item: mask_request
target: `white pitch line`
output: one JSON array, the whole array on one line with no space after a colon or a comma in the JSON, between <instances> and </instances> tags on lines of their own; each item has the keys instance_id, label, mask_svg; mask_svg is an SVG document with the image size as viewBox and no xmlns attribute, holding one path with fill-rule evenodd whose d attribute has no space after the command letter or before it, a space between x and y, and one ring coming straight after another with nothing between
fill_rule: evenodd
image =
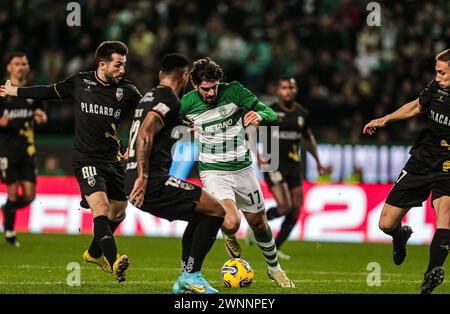
<instances>
[{"instance_id":1,"label":"white pitch line","mask_svg":"<svg viewBox=\"0 0 450 314\"><path fill-rule=\"evenodd\" d=\"M331 275L336 276L367 276L368 272L349 272L327 271L309 271L289 270L288 268L287 273L298 274L303 274L320 275L327 276ZM8 266L6 265L0 265L0 269L5 268L11 268L13 267L19 269L66 269L66 266L55 266L33 265L25 264L23 265ZM135 267L131 266L130 269L133 270L158 271L172 271L177 272L181 269L178 267ZM420 277L420 274L410 274L388 273L382 273L381 275L386 277ZM81 269L90 269L95 270L94 266L82 266ZM217 271L217 269L207 268L202 270L205 272L208 271Z\"/></svg>"}]
</instances>

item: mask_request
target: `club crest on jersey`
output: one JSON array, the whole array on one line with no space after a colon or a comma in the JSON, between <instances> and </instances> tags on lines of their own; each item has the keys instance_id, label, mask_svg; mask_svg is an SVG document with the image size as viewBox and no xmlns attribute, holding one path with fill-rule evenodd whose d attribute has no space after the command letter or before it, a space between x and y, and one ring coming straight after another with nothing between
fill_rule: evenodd
<instances>
[{"instance_id":1,"label":"club crest on jersey","mask_svg":"<svg viewBox=\"0 0 450 314\"><path fill-rule=\"evenodd\" d=\"M27 103L30 105L32 105L34 102L34 100L32 99L26 99Z\"/></svg>"},{"instance_id":2,"label":"club crest on jersey","mask_svg":"<svg viewBox=\"0 0 450 314\"><path fill-rule=\"evenodd\" d=\"M227 115L227 111L225 107L224 106L220 106L218 110L220 115L221 116L223 117Z\"/></svg>"},{"instance_id":3,"label":"club crest on jersey","mask_svg":"<svg viewBox=\"0 0 450 314\"><path fill-rule=\"evenodd\" d=\"M89 186L94 187L96 183L96 179L92 176L91 176L87 178Z\"/></svg>"},{"instance_id":4,"label":"club crest on jersey","mask_svg":"<svg viewBox=\"0 0 450 314\"><path fill-rule=\"evenodd\" d=\"M299 116L297 120L298 125L299 127L303 127L304 125L304 118L301 116Z\"/></svg>"},{"instance_id":5,"label":"club crest on jersey","mask_svg":"<svg viewBox=\"0 0 450 314\"><path fill-rule=\"evenodd\" d=\"M121 101L123 97L123 88L117 88L116 93L116 97L118 101Z\"/></svg>"}]
</instances>

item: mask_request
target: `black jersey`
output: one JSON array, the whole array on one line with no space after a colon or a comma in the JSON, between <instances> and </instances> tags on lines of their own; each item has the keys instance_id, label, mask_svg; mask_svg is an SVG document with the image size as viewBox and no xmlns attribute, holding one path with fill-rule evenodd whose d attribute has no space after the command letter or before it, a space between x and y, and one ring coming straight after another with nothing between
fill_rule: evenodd
<instances>
[{"instance_id":1,"label":"black jersey","mask_svg":"<svg viewBox=\"0 0 450 314\"><path fill-rule=\"evenodd\" d=\"M419 97L419 102L422 108L422 113L426 115L427 119L427 126L420 132L419 136L410 152L411 156L426 166L424 170L449 172L450 168L450 92L442 90L434 79L428 85L421 93Z\"/></svg>"},{"instance_id":2,"label":"black jersey","mask_svg":"<svg viewBox=\"0 0 450 314\"><path fill-rule=\"evenodd\" d=\"M71 76L65 80L54 84L51 88L56 97L63 98L71 98L75 106L75 123L74 162L96 161L99 162L110 162L117 161L122 159L122 154L118 132L119 124L121 120L130 111L135 108L141 98L140 94L136 87L128 80L122 79L116 84L106 84L98 78L95 71L89 72L80 72ZM21 88L17 91L20 97L27 97L30 93L37 94L38 89L30 87L27 92L27 88ZM48 94L48 90L44 93Z\"/></svg>"},{"instance_id":3,"label":"black jersey","mask_svg":"<svg viewBox=\"0 0 450 314\"><path fill-rule=\"evenodd\" d=\"M137 176L136 149L136 140L139 129L145 118L150 111L156 112L160 116L164 123L163 127L153 140L153 144L149 162L149 176L168 176L172 161L172 148L176 141L173 132L174 127L182 125L182 121L180 117L180 101L171 88L159 86L149 92L144 96L134 112L132 125L130 130L129 151L129 156L126 167L125 189L127 196L131 191Z\"/></svg>"},{"instance_id":4,"label":"black jersey","mask_svg":"<svg viewBox=\"0 0 450 314\"><path fill-rule=\"evenodd\" d=\"M8 96L0 99L0 116L6 115L9 119L7 127L0 127L0 152L5 156L23 156L27 155L31 157L35 155L34 128L35 124L34 119L34 111L38 108L42 109L41 101Z\"/></svg>"},{"instance_id":5,"label":"black jersey","mask_svg":"<svg viewBox=\"0 0 450 314\"><path fill-rule=\"evenodd\" d=\"M279 128L274 128L270 127L270 133L272 138L279 140L279 167L288 168L293 166L300 167L301 159L300 161L299 149L303 133L308 130L310 122L309 121L309 114L307 110L299 104L294 102L291 108L281 106L276 102L269 106L276 112L278 117L276 121L271 123L269 126L276 126ZM272 156L277 152L271 152L270 138L265 144L267 150Z\"/></svg>"}]
</instances>

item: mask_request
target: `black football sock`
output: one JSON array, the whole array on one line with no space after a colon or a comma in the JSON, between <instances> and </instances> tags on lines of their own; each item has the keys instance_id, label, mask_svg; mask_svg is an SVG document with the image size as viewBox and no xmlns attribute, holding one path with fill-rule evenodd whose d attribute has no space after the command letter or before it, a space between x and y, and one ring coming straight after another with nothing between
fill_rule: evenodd
<instances>
[{"instance_id":1,"label":"black football sock","mask_svg":"<svg viewBox=\"0 0 450 314\"><path fill-rule=\"evenodd\" d=\"M17 209L21 209L29 205L30 203L31 205L32 200L23 200L22 197L18 197L20 198L14 203L15 208Z\"/></svg>"},{"instance_id":2,"label":"black football sock","mask_svg":"<svg viewBox=\"0 0 450 314\"><path fill-rule=\"evenodd\" d=\"M193 219L191 220L190 220L183 234L182 241L182 255L181 268L181 272L185 272L187 267L191 251L191 249L193 241L194 234L198 223L197 219Z\"/></svg>"},{"instance_id":3,"label":"black football sock","mask_svg":"<svg viewBox=\"0 0 450 314\"><path fill-rule=\"evenodd\" d=\"M89 255L94 258L98 258L102 256L102 254L103 254L100 246L97 241L95 237L94 237L88 250ZM109 223L112 234L114 234L115 231L123 220L117 221L113 221L109 220Z\"/></svg>"},{"instance_id":4,"label":"black football sock","mask_svg":"<svg viewBox=\"0 0 450 314\"><path fill-rule=\"evenodd\" d=\"M15 222L16 212L15 203L8 200L7 201L3 206L2 209L3 210L4 230L7 231L13 231Z\"/></svg>"},{"instance_id":5,"label":"black football sock","mask_svg":"<svg viewBox=\"0 0 450 314\"><path fill-rule=\"evenodd\" d=\"M109 220L107 216L97 216L94 220L94 236L98 243L104 255L108 261L111 267L112 268L115 261L117 257L117 249L114 237L111 231L110 225L109 224Z\"/></svg>"},{"instance_id":6,"label":"black football sock","mask_svg":"<svg viewBox=\"0 0 450 314\"><path fill-rule=\"evenodd\" d=\"M288 238L291 232L295 226L300 212L299 208L298 210L295 210L287 215L285 217L279 232L275 241L275 243L278 249L282 246L282 245Z\"/></svg>"},{"instance_id":7,"label":"black football sock","mask_svg":"<svg viewBox=\"0 0 450 314\"><path fill-rule=\"evenodd\" d=\"M430 247L430 255L428 267L426 273L427 273L437 266L442 266L446 259L450 249L450 229L437 229L432 240Z\"/></svg>"},{"instance_id":8,"label":"black football sock","mask_svg":"<svg viewBox=\"0 0 450 314\"><path fill-rule=\"evenodd\" d=\"M210 250L214 243L216 239L216 235L222 224L224 219L219 217L209 216L203 215L196 226L192 241L190 255L186 267L186 271L190 273L197 272L201 270L202 264L207 254Z\"/></svg>"},{"instance_id":9,"label":"black football sock","mask_svg":"<svg viewBox=\"0 0 450 314\"><path fill-rule=\"evenodd\" d=\"M393 230L389 232L384 232L387 234L393 237L393 240L395 240L399 239L402 235L402 226L400 222Z\"/></svg>"},{"instance_id":10,"label":"black football sock","mask_svg":"<svg viewBox=\"0 0 450 314\"><path fill-rule=\"evenodd\" d=\"M273 207L268 210L267 209L266 215L268 220L272 220L276 218L281 217L281 216L278 212L278 207Z\"/></svg>"}]
</instances>

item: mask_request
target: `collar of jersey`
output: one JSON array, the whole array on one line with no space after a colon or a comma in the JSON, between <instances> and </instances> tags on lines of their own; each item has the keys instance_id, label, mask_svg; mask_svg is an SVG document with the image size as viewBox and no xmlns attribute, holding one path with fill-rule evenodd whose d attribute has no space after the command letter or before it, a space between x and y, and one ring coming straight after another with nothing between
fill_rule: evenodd
<instances>
[{"instance_id":1,"label":"collar of jersey","mask_svg":"<svg viewBox=\"0 0 450 314\"><path fill-rule=\"evenodd\" d=\"M104 86L108 86L111 84L106 83L97 76L97 72L95 70L94 72L94 76L97 81Z\"/></svg>"}]
</instances>

